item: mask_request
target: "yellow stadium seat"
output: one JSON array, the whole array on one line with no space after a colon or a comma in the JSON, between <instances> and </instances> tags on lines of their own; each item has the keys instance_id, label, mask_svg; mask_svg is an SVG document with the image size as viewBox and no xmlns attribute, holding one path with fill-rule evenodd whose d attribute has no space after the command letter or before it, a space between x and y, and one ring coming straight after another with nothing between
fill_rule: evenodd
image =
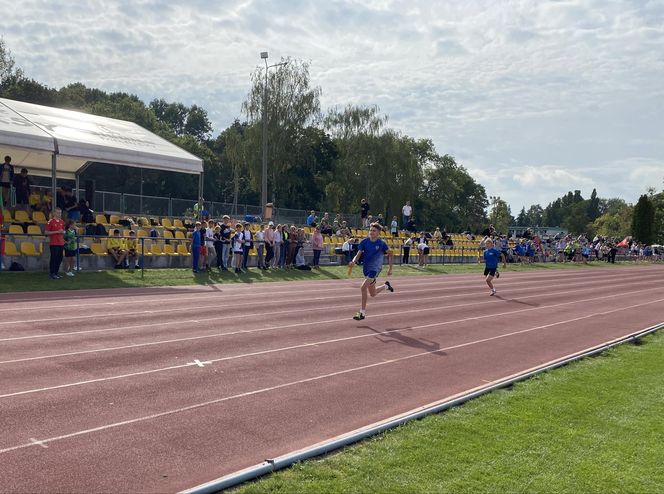
<instances>
[{"instance_id":1,"label":"yellow stadium seat","mask_svg":"<svg viewBox=\"0 0 664 494\"><path fill-rule=\"evenodd\" d=\"M31 242L22 242L21 245L21 253L24 255L33 257L37 257L41 254L40 253L35 247L35 245Z\"/></svg>"},{"instance_id":2,"label":"yellow stadium seat","mask_svg":"<svg viewBox=\"0 0 664 494\"><path fill-rule=\"evenodd\" d=\"M119 215L115 215L111 214L109 217L109 223L116 226L120 226L120 223L119 223L121 219Z\"/></svg>"},{"instance_id":3,"label":"yellow stadium seat","mask_svg":"<svg viewBox=\"0 0 664 494\"><path fill-rule=\"evenodd\" d=\"M25 233L22 226L20 225L10 225L8 234L13 235L17 234L21 235Z\"/></svg>"},{"instance_id":4,"label":"yellow stadium seat","mask_svg":"<svg viewBox=\"0 0 664 494\"><path fill-rule=\"evenodd\" d=\"M150 255L164 255L164 253L162 250L161 246L155 243L156 244L151 245L150 251Z\"/></svg>"},{"instance_id":5,"label":"yellow stadium seat","mask_svg":"<svg viewBox=\"0 0 664 494\"><path fill-rule=\"evenodd\" d=\"M4 255L10 257L17 257L21 255L21 254L18 250L15 243L11 241L5 241L5 251Z\"/></svg>"},{"instance_id":6,"label":"yellow stadium seat","mask_svg":"<svg viewBox=\"0 0 664 494\"><path fill-rule=\"evenodd\" d=\"M172 232L168 230L164 230L163 234L163 238L166 239L173 239L174 237Z\"/></svg>"},{"instance_id":7,"label":"yellow stadium seat","mask_svg":"<svg viewBox=\"0 0 664 494\"><path fill-rule=\"evenodd\" d=\"M179 231L179 230L175 232L175 237L176 239L180 239L184 240L185 239L185 235L183 231Z\"/></svg>"},{"instance_id":8,"label":"yellow stadium seat","mask_svg":"<svg viewBox=\"0 0 664 494\"><path fill-rule=\"evenodd\" d=\"M174 219L173 222L173 227L177 229L181 229L184 230L185 228L183 223L182 220L178 219Z\"/></svg>"},{"instance_id":9,"label":"yellow stadium seat","mask_svg":"<svg viewBox=\"0 0 664 494\"><path fill-rule=\"evenodd\" d=\"M17 222L29 222L31 221L29 216L27 212L23 210L16 210L14 214L14 220Z\"/></svg>"},{"instance_id":10,"label":"yellow stadium seat","mask_svg":"<svg viewBox=\"0 0 664 494\"><path fill-rule=\"evenodd\" d=\"M170 244L166 244L164 247L163 253L166 255L175 256L179 255L178 254L175 250L173 245Z\"/></svg>"},{"instance_id":11,"label":"yellow stadium seat","mask_svg":"<svg viewBox=\"0 0 664 494\"><path fill-rule=\"evenodd\" d=\"M12 220L12 216L10 211L6 209L3 209L3 221L6 222L11 222Z\"/></svg>"},{"instance_id":12,"label":"yellow stadium seat","mask_svg":"<svg viewBox=\"0 0 664 494\"><path fill-rule=\"evenodd\" d=\"M146 231L142 229L139 229L137 232L137 237L146 237L148 236Z\"/></svg>"},{"instance_id":13,"label":"yellow stadium seat","mask_svg":"<svg viewBox=\"0 0 664 494\"><path fill-rule=\"evenodd\" d=\"M165 228L173 229L173 225L170 219L168 218L162 218L161 221L161 225Z\"/></svg>"},{"instance_id":14,"label":"yellow stadium seat","mask_svg":"<svg viewBox=\"0 0 664 494\"><path fill-rule=\"evenodd\" d=\"M41 227L37 225L29 225L27 230L27 234L30 235L42 235Z\"/></svg>"},{"instance_id":15,"label":"yellow stadium seat","mask_svg":"<svg viewBox=\"0 0 664 494\"><path fill-rule=\"evenodd\" d=\"M103 214L97 214L96 217L95 222L99 224L106 225L108 225L108 222L106 216Z\"/></svg>"},{"instance_id":16,"label":"yellow stadium seat","mask_svg":"<svg viewBox=\"0 0 664 494\"><path fill-rule=\"evenodd\" d=\"M183 244L179 244L177 247L177 254L181 256L186 256L190 255L190 253L187 249L187 246Z\"/></svg>"},{"instance_id":17,"label":"yellow stadium seat","mask_svg":"<svg viewBox=\"0 0 664 494\"><path fill-rule=\"evenodd\" d=\"M48 222L44 213L40 211L34 211L32 215L33 221L36 223L41 224L45 224Z\"/></svg>"},{"instance_id":18,"label":"yellow stadium seat","mask_svg":"<svg viewBox=\"0 0 664 494\"><path fill-rule=\"evenodd\" d=\"M104 256L108 255L107 250L105 245L100 243L92 243L90 247L92 252L96 255L99 256Z\"/></svg>"}]
</instances>

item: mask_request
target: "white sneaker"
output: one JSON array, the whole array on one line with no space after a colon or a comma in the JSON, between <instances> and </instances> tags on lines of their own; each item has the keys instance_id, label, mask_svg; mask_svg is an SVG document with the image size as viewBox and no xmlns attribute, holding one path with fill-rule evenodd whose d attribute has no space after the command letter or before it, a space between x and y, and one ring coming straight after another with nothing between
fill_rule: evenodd
<instances>
[{"instance_id":1,"label":"white sneaker","mask_svg":"<svg viewBox=\"0 0 664 494\"><path fill-rule=\"evenodd\" d=\"M494 296L496 294L496 290L494 289L493 288L490 294L490 296Z\"/></svg>"},{"instance_id":2,"label":"white sneaker","mask_svg":"<svg viewBox=\"0 0 664 494\"><path fill-rule=\"evenodd\" d=\"M76 275L72 272L68 272L67 271L66 276L73 277Z\"/></svg>"}]
</instances>

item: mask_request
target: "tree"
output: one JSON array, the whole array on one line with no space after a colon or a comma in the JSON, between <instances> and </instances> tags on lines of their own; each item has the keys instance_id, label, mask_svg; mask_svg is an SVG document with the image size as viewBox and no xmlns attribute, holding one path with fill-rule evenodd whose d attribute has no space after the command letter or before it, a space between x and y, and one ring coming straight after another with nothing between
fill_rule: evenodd
<instances>
[{"instance_id":1,"label":"tree","mask_svg":"<svg viewBox=\"0 0 664 494\"><path fill-rule=\"evenodd\" d=\"M624 200L620 199L610 199L606 201L612 205L600 216L593 222L591 230L596 234L606 237L617 237L621 239L631 234L630 233L632 219L633 207L626 204Z\"/></svg>"},{"instance_id":2,"label":"tree","mask_svg":"<svg viewBox=\"0 0 664 494\"><path fill-rule=\"evenodd\" d=\"M525 227L530 226L528 218L526 212L525 207L522 207L522 208L516 219L516 226L521 227Z\"/></svg>"},{"instance_id":3,"label":"tree","mask_svg":"<svg viewBox=\"0 0 664 494\"><path fill-rule=\"evenodd\" d=\"M288 193L289 171L295 166L297 161L296 142L306 127L318 123L320 116L320 102L321 88L310 83L309 63L290 58L283 61L288 63L268 72L267 90L268 178L268 189L272 191L272 201L279 206L287 206L291 198ZM253 187L259 191L262 177L262 162L260 152L262 148L262 123L265 81L265 69L258 67L251 76L252 86L242 107L250 125L247 137L251 143L253 153L248 162L251 182Z\"/></svg>"},{"instance_id":4,"label":"tree","mask_svg":"<svg viewBox=\"0 0 664 494\"><path fill-rule=\"evenodd\" d=\"M19 68L16 67L14 58L9 50L6 46L4 39L0 36L0 89L4 86L6 81L11 80L23 79L23 71Z\"/></svg>"},{"instance_id":5,"label":"tree","mask_svg":"<svg viewBox=\"0 0 664 494\"><path fill-rule=\"evenodd\" d=\"M568 208L568 212L566 217L563 221L562 226L571 233L578 234L587 233L589 220L587 213L587 205L585 201L581 201L574 204Z\"/></svg>"},{"instance_id":6,"label":"tree","mask_svg":"<svg viewBox=\"0 0 664 494\"><path fill-rule=\"evenodd\" d=\"M490 223L493 224L497 232L502 233L508 233L510 225L514 224L514 218L512 217L510 208L508 204L498 196L492 196L490 199L490 206L491 210L489 216Z\"/></svg>"},{"instance_id":7,"label":"tree","mask_svg":"<svg viewBox=\"0 0 664 494\"><path fill-rule=\"evenodd\" d=\"M634 210L631 227L632 235L637 241L647 244L652 244L654 239L655 207L646 193L639 198Z\"/></svg>"},{"instance_id":8,"label":"tree","mask_svg":"<svg viewBox=\"0 0 664 494\"><path fill-rule=\"evenodd\" d=\"M598 198L596 189L594 188L591 194L590 201L589 199L587 210L587 215L590 221L593 221L600 216L600 199Z\"/></svg>"}]
</instances>

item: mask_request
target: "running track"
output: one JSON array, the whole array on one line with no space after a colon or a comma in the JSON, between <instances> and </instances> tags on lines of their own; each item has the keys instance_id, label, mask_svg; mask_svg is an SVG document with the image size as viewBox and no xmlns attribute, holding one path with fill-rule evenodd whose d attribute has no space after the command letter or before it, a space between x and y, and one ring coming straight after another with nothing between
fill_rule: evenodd
<instances>
[{"instance_id":1,"label":"running track","mask_svg":"<svg viewBox=\"0 0 664 494\"><path fill-rule=\"evenodd\" d=\"M0 304L0 491L11 492L164 492L184 489L462 392L663 321L662 265L613 269L558 270L511 273L507 270L497 282L498 297L489 297L481 275L394 278L395 292L370 300L367 320L358 322L351 319L359 304L359 280L302 282L133 290L110 290L3 295Z\"/></svg>"}]
</instances>

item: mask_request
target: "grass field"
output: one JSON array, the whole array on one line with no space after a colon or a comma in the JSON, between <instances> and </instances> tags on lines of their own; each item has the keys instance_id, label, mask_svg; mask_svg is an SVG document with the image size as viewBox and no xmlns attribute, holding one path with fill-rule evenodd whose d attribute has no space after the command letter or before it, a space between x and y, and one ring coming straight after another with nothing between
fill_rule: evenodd
<instances>
[{"instance_id":1,"label":"grass field","mask_svg":"<svg viewBox=\"0 0 664 494\"><path fill-rule=\"evenodd\" d=\"M324 266L318 271L280 270L262 271L252 268L245 274L239 275L229 272L220 273L216 270L210 273L193 274L190 269L157 269L145 271L142 278L140 270L116 270L80 272L73 278L64 277L59 280L51 280L45 272L0 272L0 293L24 291L72 290L81 289L116 288L201 285L224 283L251 283L296 280L300 281L309 280L344 279L348 277L346 266ZM457 274L477 273L480 277L483 268L476 264L462 264L430 265L426 268L419 268L413 264L405 266L395 265L393 276ZM527 266L509 265L503 272L511 272L528 271L536 269L561 269L578 268L591 269L611 267L630 266L636 263L619 263L612 265L603 262L586 264L536 263ZM363 275L361 266L353 269L353 278L359 278ZM383 278L387 272L386 267L382 274Z\"/></svg>"},{"instance_id":2,"label":"grass field","mask_svg":"<svg viewBox=\"0 0 664 494\"><path fill-rule=\"evenodd\" d=\"M624 345L595 358L587 359L516 385L511 389L491 393L450 411L411 423L328 457L299 464L238 489L242 493L397 493L449 493L664 493L664 332L643 339L644 345Z\"/></svg>"}]
</instances>

